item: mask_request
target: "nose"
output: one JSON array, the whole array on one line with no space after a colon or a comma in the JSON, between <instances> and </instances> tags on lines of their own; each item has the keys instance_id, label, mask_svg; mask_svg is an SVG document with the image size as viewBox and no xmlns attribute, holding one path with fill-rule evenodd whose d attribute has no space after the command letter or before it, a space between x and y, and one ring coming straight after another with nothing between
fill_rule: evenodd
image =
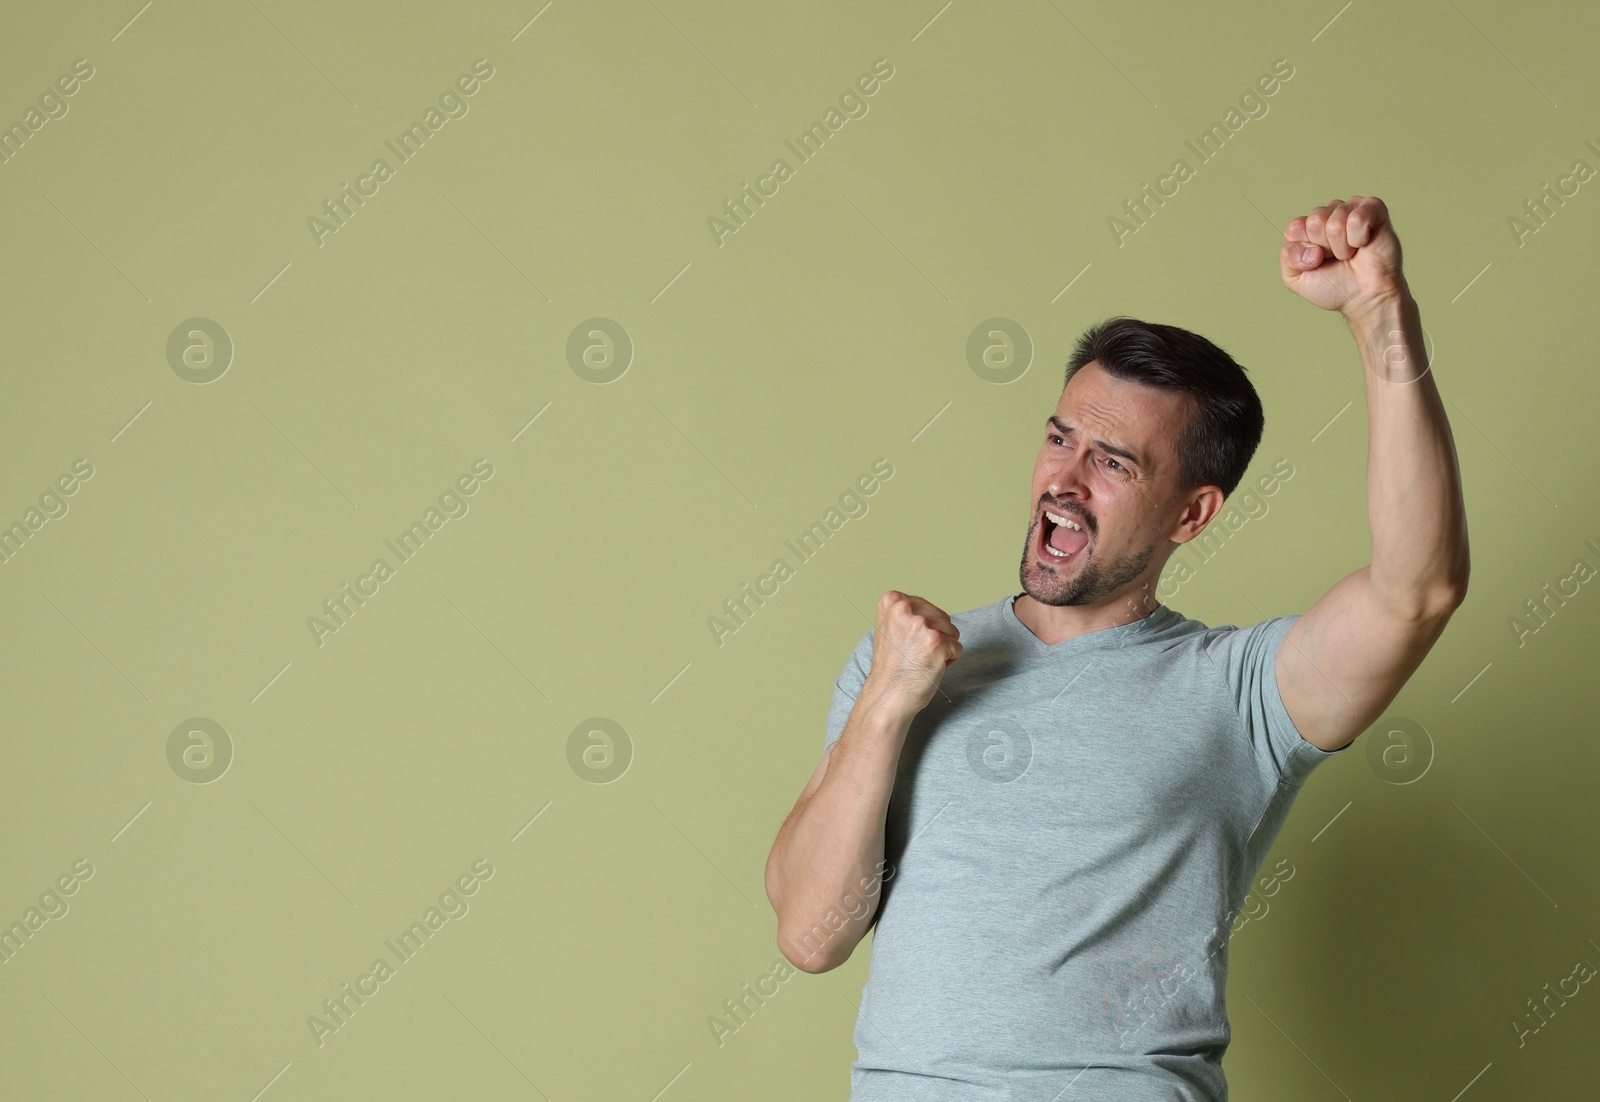
<instances>
[{"instance_id":1,"label":"nose","mask_svg":"<svg viewBox=\"0 0 1600 1102\"><path fill-rule=\"evenodd\" d=\"M1070 455L1057 458L1051 467L1048 488L1053 499L1059 500L1069 492L1081 499L1089 497L1089 480L1083 465L1088 459L1089 454L1088 449L1080 448L1073 451Z\"/></svg>"}]
</instances>

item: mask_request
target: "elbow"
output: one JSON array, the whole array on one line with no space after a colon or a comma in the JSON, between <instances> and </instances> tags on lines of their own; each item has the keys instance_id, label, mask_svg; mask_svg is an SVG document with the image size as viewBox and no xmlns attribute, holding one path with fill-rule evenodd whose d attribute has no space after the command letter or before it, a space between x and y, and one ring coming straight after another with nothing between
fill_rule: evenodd
<instances>
[{"instance_id":1,"label":"elbow","mask_svg":"<svg viewBox=\"0 0 1600 1102\"><path fill-rule=\"evenodd\" d=\"M807 958L793 958L785 951L785 957L793 967L809 974L821 974L836 968L842 962L826 961L820 955Z\"/></svg>"},{"instance_id":2,"label":"elbow","mask_svg":"<svg viewBox=\"0 0 1600 1102\"><path fill-rule=\"evenodd\" d=\"M1464 602L1468 591L1470 563L1464 543L1452 563L1427 582L1416 581L1401 587L1387 586L1380 589L1384 602L1394 615L1408 622L1441 624L1449 619Z\"/></svg>"},{"instance_id":3,"label":"elbow","mask_svg":"<svg viewBox=\"0 0 1600 1102\"><path fill-rule=\"evenodd\" d=\"M1458 581L1454 581L1420 594L1400 610L1406 619L1413 621L1442 623L1448 620L1464 602L1467 590L1467 584L1464 576Z\"/></svg>"},{"instance_id":4,"label":"elbow","mask_svg":"<svg viewBox=\"0 0 1600 1102\"><path fill-rule=\"evenodd\" d=\"M766 867L765 883L766 893L777 919L777 945L783 957L793 966L802 971L815 974L828 970L836 965L825 960L822 954L812 947L810 935L797 937L792 930L792 921L785 920L786 908L782 890L782 876L777 860L776 845Z\"/></svg>"},{"instance_id":5,"label":"elbow","mask_svg":"<svg viewBox=\"0 0 1600 1102\"><path fill-rule=\"evenodd\" d=\"M837 968L847 960L850 953L851 946L842 946L844 951L842 957L833 951L838 947L838 939L829 937L826 930L815 926L797 936L791 929L787 929L780 918L777 940L778 948L786 960L797 969L812 974L820 974Z\"/></svg>"},{"instance_id":6,"label":"elbow","mask_svg":"<svg viewBox=\"0 0 1600 1102\"><path fill-rule=\"evenodd\" d=\"M1447 598L1449 602L1449 608L1452 612L1464 602L1467 594L1471 568L1469 543L1463 531L1447 589Z\"/></svg>"},{"instance_id":7,"label":"elbow","mask_svg":"<svg viewBox=\"0 0 1600 1102\"><path fill-rule=\"evenodd\" d=\"M1467 596L1470 573L1470 558L1464 542L1449 578L1429 604L1429 610L1436 616L1442 619L1446 619L1463 604Z\"/></svg>"},{"instance_id":8,"label":"elbow","mask_svg":"<svg viewBox=\"0 0 1600 1102\"><path fill-rule=\"evenodd\" d=\"M1471 569L1469 544L1463 534L1447 591L1447 596L1451 612L1460 606L1466 598Z\"/></svg>"},{"instance_id":9,"label":"elbow","mask_svg":"<svg viewBox=\"0 0 1600 1102\"><path fill-rule=\"evenodd\" d=\"M1411 594L1405 599L1392 602L1391 606L1395 614L1409 623L1441 625L1449 619L1465 600L1466 582L1443 585Z\"/></svg>"}]
</instances>

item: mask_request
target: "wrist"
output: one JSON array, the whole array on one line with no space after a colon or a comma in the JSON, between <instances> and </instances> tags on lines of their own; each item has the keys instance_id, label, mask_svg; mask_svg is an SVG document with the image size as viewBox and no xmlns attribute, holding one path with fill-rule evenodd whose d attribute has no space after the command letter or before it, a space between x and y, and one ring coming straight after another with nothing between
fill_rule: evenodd
<instances>
[{"instance_id":1,"label":"wrist","mask_svg":"<svg viewBox=\"0 0 1600 1102\"><path fill-rule=\"evenodd\" d=\"M1385 326L1401 316L1407 304L1413 301L1408 285L1402 275L1390 289L1359 301L1350 303L1340 310L1350 328L1358 332L1378 326Z\"/></svg>"},{"instance_id":2,"label":"wrist","mask_svg":"<svg viewBox=\"0 0 1600 1102\"><path fill-rule=\"evenodd\" d=\"M870 674L857 700L862 709L864 721L879 730L890 730L900 729L902 733L921 708L895 687L874 682Z\"/></svg>"},{"instance_id":3,"label":"wrist","mask_svg":"<svg viewBox=\"0 0 1600 1102\"><path fill-rule=\"evenodd\" d=\"M1373 298L1345 315L1351 333L1360 351L1364 365L1374 379L1390 384L1405 384L1415 382L1429 372L1431 365L1427 354L1419 307L1403 284L1394 292Z\"/></svg>"}]
</instances>

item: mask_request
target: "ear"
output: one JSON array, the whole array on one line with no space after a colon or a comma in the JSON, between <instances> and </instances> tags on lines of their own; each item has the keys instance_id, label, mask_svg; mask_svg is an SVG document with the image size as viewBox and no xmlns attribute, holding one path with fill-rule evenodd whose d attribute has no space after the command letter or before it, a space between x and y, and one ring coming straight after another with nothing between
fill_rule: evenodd
<instances>
[{"instance_id":1,"label":"ear","mask_svg":"<svg viewBox=\"0 0 1600 1102\"><path fill-rule=\"evenodd\" d=\"M1167 538L1179 544L1188 542L1199 535L1222 508L1225 498L1222 490L1214 485L1206 485L1190 490Z\"/></svg>"}]
</instances>

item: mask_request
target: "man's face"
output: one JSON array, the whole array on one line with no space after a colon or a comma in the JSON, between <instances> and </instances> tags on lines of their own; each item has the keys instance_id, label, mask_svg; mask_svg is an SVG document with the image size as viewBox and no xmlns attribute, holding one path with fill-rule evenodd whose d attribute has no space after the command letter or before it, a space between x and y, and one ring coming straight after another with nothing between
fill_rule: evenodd
<instances>
[{"instance_id":1,"label":"man's face","mask_svg":"<svg viewBox=\"0 0 1600 1102\"><path fill-rule=\"evenodd\" d=\"M1187 408L1183 394L1118 379L1092 361L1074 374L1042 431L1043 438L1032 481L1032 515L1019 574L1025 592L1039 603L1058 606L1100 604L1143 582L1152 590L1166 554L1156 561L1182 503L1172 500L1177 486L1176 442L1186 422ZM1071 519L1082 531L1059 531L1046 512ZM1064 557L1050 548L1051 536L1070 553Z\"/></svg>"}]
</instances>

